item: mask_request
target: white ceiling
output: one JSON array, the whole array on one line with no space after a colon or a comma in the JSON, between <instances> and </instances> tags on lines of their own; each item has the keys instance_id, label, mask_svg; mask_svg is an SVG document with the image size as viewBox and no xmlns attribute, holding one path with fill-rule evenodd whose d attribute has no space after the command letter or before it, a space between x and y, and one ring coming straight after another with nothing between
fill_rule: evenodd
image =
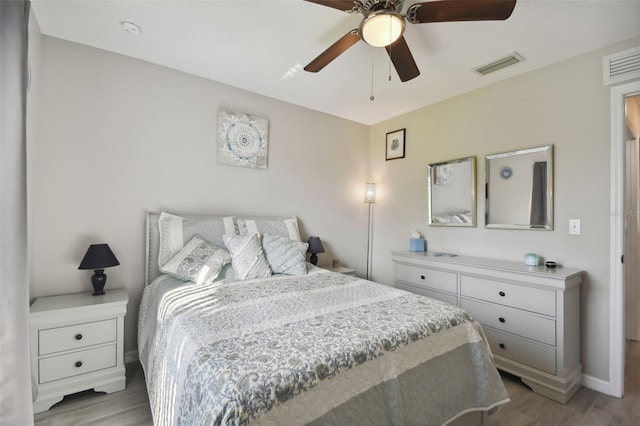
<instances>
[{"instance_id":1,"label":"white ceiling","mask_svg":"<svg viewBox=\"0 0 640 426\"><path fill-rule=\"evenodd\" d=\"M507 21L408 24L405 36L421 73L418 78L402 84L393 69L388 80L390 66L388 56L383 48L373 48L360 41L317 74L305 72L302 68L341 36L358 26L362 17L300 0L202 0L198 1L178 0L32 0L32 8L43 34L130 56L302 106L366 124L373 124L442 100L567 58L621 41L640 36L640 0L519 0L511 17ZM525 57L526 61L484 77L471 71L515 51ZM142 27L142 34L136 37L123 32L120 21L132 21ZM404 10L416 1L406 0ZM372 84L375 100L370 102Z\"/></svg>"}]
</instances>

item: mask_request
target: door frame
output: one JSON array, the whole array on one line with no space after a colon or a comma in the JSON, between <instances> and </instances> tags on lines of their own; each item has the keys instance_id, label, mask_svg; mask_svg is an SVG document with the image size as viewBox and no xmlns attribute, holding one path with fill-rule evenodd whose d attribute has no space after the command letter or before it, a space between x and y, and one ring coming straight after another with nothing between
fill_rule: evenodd
<instances>
[{"instance_id":1,"label":"door frame","mask_svg":"<svg viewBox=\"0 0 640 426\"><path fill-rule=\"evenodd\" d=\"M624 159L625 148L624 132L625 108L625 97L640 93L640 80L617 86L611 88L611 186L610 225L610 323L609 378L610 394L620 398L624 395L625 329L624 276L623 266L620 260L623 254L624 244Z\"/></svg>"}]
</instances>

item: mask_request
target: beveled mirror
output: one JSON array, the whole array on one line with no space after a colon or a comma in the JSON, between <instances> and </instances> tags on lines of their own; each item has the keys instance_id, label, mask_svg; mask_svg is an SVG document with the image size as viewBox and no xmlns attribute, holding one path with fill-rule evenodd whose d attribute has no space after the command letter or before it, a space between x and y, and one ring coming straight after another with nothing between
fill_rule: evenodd
<instances>
[{"instance_id":1,"label":"beveled mirror","mask_svg":"<svg viewBox=\"0 0 640 426\"><path fill-rule=\"evenodd\" d=\"M476 161L475 156L459 159L428 165L427 193L428 205L428 220L430 226L453 226L476 227Z\"/></svg>"},{"instance_id":2,"label":"beveled mirror","mask_svg":"<svg viewBox=\"0 0 640 426\"><path fill-rule=\"evenodd\" d=\"M485 156L486 161L485 228L524 229L553 230L553 146L540 147L490 155Z\"/></svg>"}]
</instances>

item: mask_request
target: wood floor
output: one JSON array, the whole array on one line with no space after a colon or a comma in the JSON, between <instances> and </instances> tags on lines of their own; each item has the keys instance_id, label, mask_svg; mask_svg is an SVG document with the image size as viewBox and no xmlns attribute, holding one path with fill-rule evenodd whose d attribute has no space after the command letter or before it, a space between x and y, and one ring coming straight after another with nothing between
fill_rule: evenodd
<instances>
[{"instance_id":1,"label":"wood floor","mask_svg":"<svg viewBox=\"0 0 640 426\"><path fill-rule=\"evenodd\" d=\"M582 387L566 405L560 404L532 392L515 377L504 374L503 380L511 399L510 403L501 407L498 411L488 417L488 426L561 426L582 425L586 426L619 425L635 426L640 424L640 342L628 342L626 355L625 396L619 399ZM127 390L111 394L96 393L89 391L69 396L46 412L35 415L34 419L37 426L80 426L84 425L101 426L153 425L152 421L143 373L139 363L127 364Z\"/></svg>"}]
</instances>

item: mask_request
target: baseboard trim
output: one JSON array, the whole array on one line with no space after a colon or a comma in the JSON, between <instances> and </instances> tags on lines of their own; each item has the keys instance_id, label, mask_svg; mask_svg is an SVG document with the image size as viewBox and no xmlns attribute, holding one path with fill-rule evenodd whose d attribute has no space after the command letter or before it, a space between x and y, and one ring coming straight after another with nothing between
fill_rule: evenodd
<instances>
[{"instance_id":1,"label":"baseboard trim","mask_svg":"<svg viewBox=\"0 0 640 426\"><path fill-rule=\"evenodd\" d=\"M611 390L610 383L606 381L587 375L583 374L582 377L582 385L590 389L609 395L611 395Z\"/></svg>"},{"instance_id":2,"label":"baseboard trim","mask_svg":"<svg viewBox=\"0 0 640 426\"><path fill-rule=\"evenodd\" d=\"M139 355L137 350L133 350L135 351L128 351L124 353L124 363L126 364L136 362L140 361L139 360Z\"/></svg>"}]
</instances>

